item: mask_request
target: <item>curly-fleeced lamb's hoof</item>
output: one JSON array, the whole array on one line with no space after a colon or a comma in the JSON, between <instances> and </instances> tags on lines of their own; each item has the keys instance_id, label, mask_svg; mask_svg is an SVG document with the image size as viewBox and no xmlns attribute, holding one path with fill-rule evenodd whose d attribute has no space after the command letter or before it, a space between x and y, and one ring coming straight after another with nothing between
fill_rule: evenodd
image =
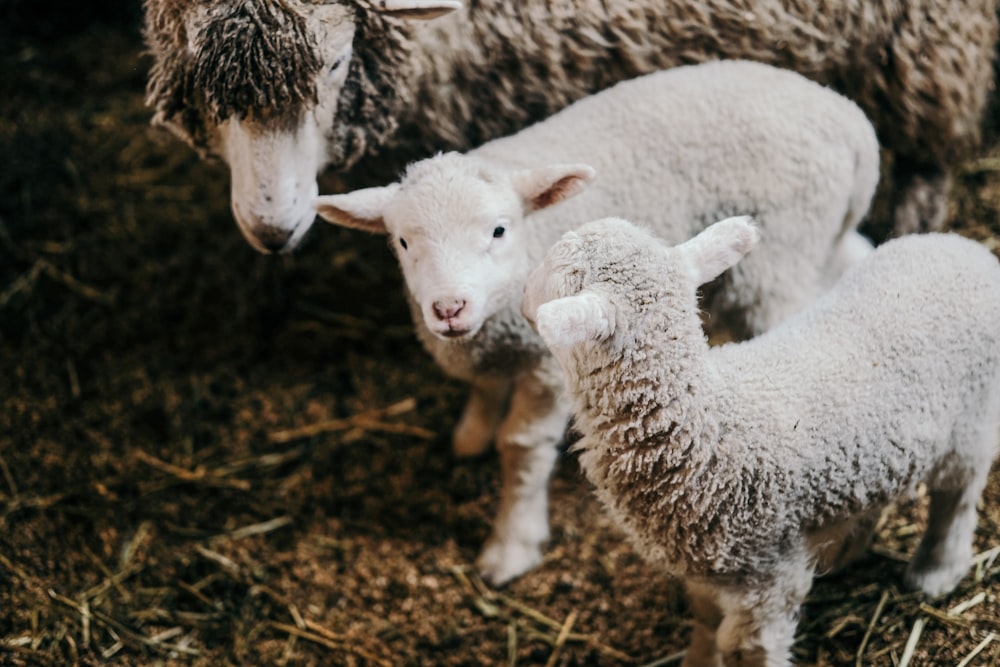
<instances>
[{"instance_id":1,"label":"curly-fleeced lamb's hoof","mask_svg":"<svg viewBox=\"0 0 1000 667\"><path fill-rule=\"evenodd\" d=\"M904 582L911 589L921 591L930 597L935 598L943 596L953 591L958 584L968 572L971 565L971 554L968 559L962 558L928 569L922 569L913 566L918 564L913 563L904 575Z\"/></svg>"},{"instance_id":2,"label":"curly-fleeced lamb's hoof","mask_svg":"<svg viewBox=\"0 0 1000 667\"><path fill-rule=\"evenodd\" d=\"M476 568L483 579L496 587L507 583L537 566L542 561L542 553L539 545L514 541L504 542L498 540L491 539L484 547L482 552L476 562Z\"/></svg>"}]
</instances>

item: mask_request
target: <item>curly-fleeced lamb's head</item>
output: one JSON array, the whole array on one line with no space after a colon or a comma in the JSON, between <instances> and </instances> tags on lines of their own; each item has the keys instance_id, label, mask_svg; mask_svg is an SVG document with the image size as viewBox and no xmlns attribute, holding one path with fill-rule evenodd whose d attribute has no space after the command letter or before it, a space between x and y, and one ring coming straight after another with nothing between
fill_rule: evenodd
<instances>
[{"instance_id":1,"label":"curly-fleeced lamb's head","mask_svg":"<svg viewBox=\"0 0 1000 667\"><path fill-rule=\"evenodd\" d=\"M388 235L403 272L409 292L421 310L426 327L441 338L455 339L472 338L490 317L505 308L517 308L524 279L530 269L528 247L534 243L531 214L577 194L595 173L588 165L556 165L527 169L506 169L471 156L447 153L412 164L400 183L317 198L316 207L321 217L336 224Z\"/></svg>"},{"instance_id":2,"label":"curly-fleeced lamb's head","mask_svg":"<svg viewBox=\"0 0 1000 667\"><path fill-rule=\"evenodd\" d=\"M262 252L285 251L295 248L316 216L311 204L317 193L316 175L327 165L345 169L395 129L391 113L396 87L384 77L398 69L406 54L407 37L400 19L429 19L459 8L462 3L450 0L145 0L146 40L154 60L147 88L147 104L155 109L154 124L165 126L204 156L217 156L229 164L232 177L232 209L239 227L253 247Z\"/></svg>"},{"instance_id":3,"label":"curly-fleeced lamb's head","mask_svg":"<svg viewBox=\"0 0 1000 667\"><path fill-rule=\"evenodd\" d=\"M749 217L741 216L717 222L692 239L677 246L670 246L647 230L620 218L607 218L591 222L567 233L549 249L543 262L534 270L525 283L522 312L552 349L565 348L590 342L635 338L635 327L644 325L651 309L661 313L672 309L682 311L695 308L697 287L716 277L737 262L759 240L759 233ZM656 327L670 323L657 322Z\"/></svg>"}]
</instances>

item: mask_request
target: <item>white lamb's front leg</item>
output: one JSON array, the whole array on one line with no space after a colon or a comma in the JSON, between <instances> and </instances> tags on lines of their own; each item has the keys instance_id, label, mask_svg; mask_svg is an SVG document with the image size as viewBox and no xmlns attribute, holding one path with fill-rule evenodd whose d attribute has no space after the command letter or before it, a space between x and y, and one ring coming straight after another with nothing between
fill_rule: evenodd
<instances>
[{"instance_id":1,"label":"white lamb's front leg","mask_svg":"<svg viewBox=\"0 0 1000 667\"><path fill-rule=\"evenodd\" d=\"M493 440L503 417L512 383L511 378L490 377L478 378L473 382L469 396L460 419L453 432L453 450L456 456L465 458L476 456L485 452Z\"/></svg>"},{"instance_id":2,"label":"white lamb's front leg","mask_svg":"<svg viewBox=\"0 0 1000 667\"><path fill-rule=\"evenodd\" d=\"M541 561L541 546L549 537L547 510L547 483L557 457L557 447L563 436L570 415L569 404L562 390L561 373L549 358L542 366L525 373L516 380L508 414L498 432L498 447L502 464L502 485L498 513L492 532L477 561L477 567L483 578L495 585L503 584L533 568Z\"/></svg>"}]
</instances>

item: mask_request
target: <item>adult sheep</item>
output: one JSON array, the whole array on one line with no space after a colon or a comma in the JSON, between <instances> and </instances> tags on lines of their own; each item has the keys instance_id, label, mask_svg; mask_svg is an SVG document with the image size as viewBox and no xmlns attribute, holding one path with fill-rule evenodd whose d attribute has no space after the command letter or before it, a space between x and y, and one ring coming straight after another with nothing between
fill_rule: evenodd
<instances>
[{"instance_id":1,"label":"adult sheep","mask_svg":"<svg viewBox=\"0 0 1000 667\"><path fill-rule=\"evenodd\" d=\"M204 155L220 156L230 166L232 209L239 227L253 247L262 252L293 250L313 223L317 174L327 166L340 171L377 165L389 174L408 160L439 150L465 149L514 131L616 81L659 69L723 58L752 59L795 70L854 98L874 121L882 143L894 153L893 225L896 233L941 227L952 167L975 148L990 87L998 18L995 0L879 0L875 2L760 0L640 0L632 2L529 0L479 0L464 8L454 0L145 0L147 44L154 59L146 99L155 110L154 123L168 127Z\"/></svg>"}]
</instances>

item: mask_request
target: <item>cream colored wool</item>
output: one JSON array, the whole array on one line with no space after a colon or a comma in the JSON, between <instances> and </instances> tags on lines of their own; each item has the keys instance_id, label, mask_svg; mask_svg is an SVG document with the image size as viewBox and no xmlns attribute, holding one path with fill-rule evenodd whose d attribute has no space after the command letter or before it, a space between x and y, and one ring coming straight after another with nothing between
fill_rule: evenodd
<instances>
[{"instance_id":1,"label":"cream colored wool","mask_svg":"<svg viewBox=\"0 0 1000 667\"><path fill-rule=\"evenodd\" d=\"M565 372L574 407L581 465L604 504L645 558L688 582L696 626L684 665L780 665L788 664L798 611L814 577L860 553L867 545L881 509L926 482L931 500L928 528L906 572L906 583L934 597L948 593L969 570L978 501L1000 437L1000 265L982 245L954 235L911 236L888 242L851 269L834 288L806 310L754 340L710 348L701 329L696 297L697 287L737 261L753 244L759 232L744 219L724 220L682 245L672 247L632 223L612 218L586 224L558 241L527 283L524 307Z\"/></svg>"}]
</instances>

